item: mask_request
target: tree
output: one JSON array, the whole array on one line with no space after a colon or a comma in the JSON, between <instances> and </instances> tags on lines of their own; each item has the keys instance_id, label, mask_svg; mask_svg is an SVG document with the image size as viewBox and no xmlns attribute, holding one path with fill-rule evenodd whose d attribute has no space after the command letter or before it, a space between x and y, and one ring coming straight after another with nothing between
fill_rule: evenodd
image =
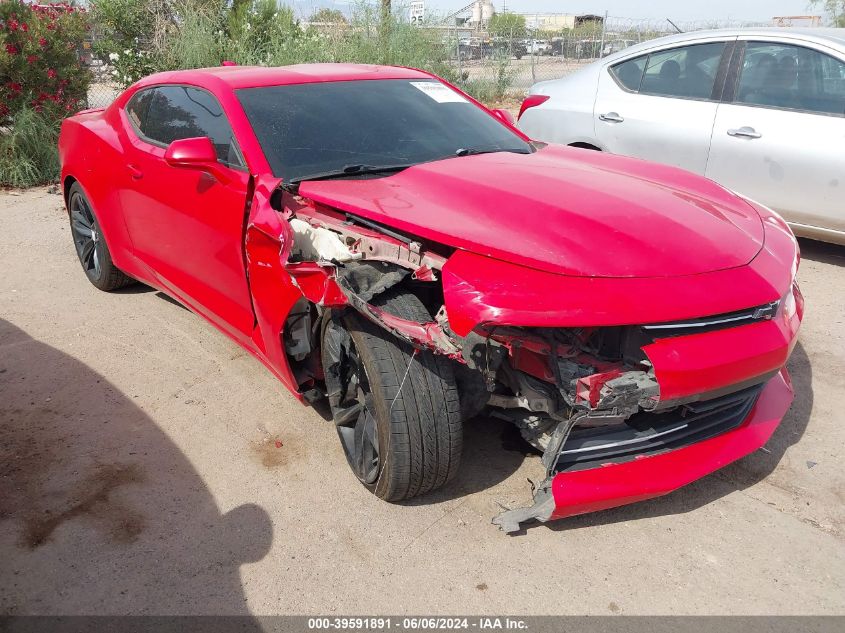
<instances>
[{"instance_id":1,"label":"tree","mask_svg":"<svg viewBox=\"0 0 845 633\"><path fill-rule=\"evenodd\" d=\"M488 25L488 29L491 34L495 36L513 38L520 38L525 36L526 30L526 21L525 16L512 13L499 13L492 16Z\"/></svg>"},{"instance_id":2,"label":"tree","mask_svg":"<svg viewBox=\"0 0 845 633\"><path fill-rule=\"evenodd\" d=\"M308 21L312 23L335 24L346 24L347 20L343 13L337 9L322 8L314 13Z\"/></svg>"},{"instance_id":3,"label":"tree","mask_svg":"<svg viewBox=\"0 0 845 633\"><path fill-rule=\"evenodd\" d=\"M811 6L816 7L821 6L826 13L830 16L831 24L837 27L845 27L845 0L811 0Z\"/></svg>"}]
</instances>

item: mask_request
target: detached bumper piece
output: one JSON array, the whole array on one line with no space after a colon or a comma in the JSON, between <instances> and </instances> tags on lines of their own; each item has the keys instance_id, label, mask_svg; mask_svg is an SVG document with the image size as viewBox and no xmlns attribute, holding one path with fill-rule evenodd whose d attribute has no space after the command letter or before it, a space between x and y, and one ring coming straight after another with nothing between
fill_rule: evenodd
<instances>
[{"instance_id":1,"label":"detached bumper piece","mask_svg":"<svg viewBox=\"0 0 845 633\"><path fill-rule=\"evenodd\" d=\"M648 428L629 428L614 436L605 432L599 437L588 432L572 435L562 447L555 474L540 485L535 494L533 506L506 511L492 520L507 533L519 531L522 522L547 521L611 508L667 494L723 467L757 450L767 442L789 408L794 395L785 367L764 384L708 401L697 402L664 414L649 414Z\"/></svg>"}]
</instances>

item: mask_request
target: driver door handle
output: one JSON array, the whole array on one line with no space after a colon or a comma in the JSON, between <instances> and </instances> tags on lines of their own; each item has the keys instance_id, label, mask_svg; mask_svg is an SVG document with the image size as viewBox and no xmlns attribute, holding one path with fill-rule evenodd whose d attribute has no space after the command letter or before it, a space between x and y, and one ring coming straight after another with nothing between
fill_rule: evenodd
<instances>
[{"instance_id":1,"label":"driver door handle","mask_svg":"<svg viewBox=\"0 0 845 633\"><path fill-rule=\"evenodd\" d=\"M742 138L755 139L759 139L762 135L756 131L753 127L748 126L744 126L737 129L730 129L726 132L729 136Z\"/></svg>"},{"instance_id":2,"label":"driver door handle","mask_svg":"<svg viewBox=\"0 0 845 633\"><path fill-rule=\"evenodd\" d=\"M131 176L134 180L140 180L143 176L143 172L135 166L131 164L127 165L127 166Z\"/></svg>"},{"instance_id":3,"label":"driver door handle","mask_svg":"<svg viewBox=\"0 0 845 633\"><path fill-rule=\"evenodd\" d=\"M609 112L607 113L599 114L599 119L603 121L608 122L620 123L624 121L624 118L615 112Z\"/></svg>"}]
</instances>

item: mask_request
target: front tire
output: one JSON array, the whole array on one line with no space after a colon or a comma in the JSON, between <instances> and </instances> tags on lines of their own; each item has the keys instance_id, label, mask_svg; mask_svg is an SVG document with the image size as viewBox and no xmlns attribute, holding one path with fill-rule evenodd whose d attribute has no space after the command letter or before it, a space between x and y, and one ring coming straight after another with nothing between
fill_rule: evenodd
<instances>
[{"instance_id":1,"label":"front tire","mask_svg":"<svg viewBox=\"0 0 845 633\"><path fill-rule=\"evenodd\" d=\"M326 321L323 332L322 357L328 395L341 443L351 468L363 485L380 498L389 501L398 501L431 492L452 479L458 470L462 448L462 423L458 393L452 368L447 358L428 351L417 350L356 313L349 313L342 317L336 314ZM400 289L391 289L373 300L373 304L396 316L419 321L431 320L430 315L417 297Z\"/></svg>"},{"instance_id":2,"label":"front tire","mask_svg":"<svg viewBox=\"0 0 845 633\"><path fill-rule=\"evenodd\" d=\"M109 291L121 288L135 281L123 273L114 264L95 213L81 186L75 181L68 192L68 209L71 227L71 232L78 257L84 272L91 283L100 290Z\"/></svg>"}]
</instances>

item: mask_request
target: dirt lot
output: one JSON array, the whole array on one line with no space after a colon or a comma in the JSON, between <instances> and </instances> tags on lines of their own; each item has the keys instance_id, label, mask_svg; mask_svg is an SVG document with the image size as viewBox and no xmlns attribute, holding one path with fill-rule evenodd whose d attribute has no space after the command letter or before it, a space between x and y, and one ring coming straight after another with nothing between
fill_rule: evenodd
<instances>
[{"instance_id":1,"label":"dirt lot","mask_svg":"<svg viewBox=\"0 0 845 633\"><path fill-rule=\"evenodd\" d=\"M541 469L499 421L478 418L467 425L464 463L457 479L437 494L400 505L385 504L366 492L349 472L330 421L291 398L260 364L192 313L144 286L111 295L94 290L80 271L58 196L37 190L0 196L0 428L0 614L143 613L512 613L516 614L705 613L780 614L845 613L845 313L845 249L804 242L800 276L808 307L801 340L789 364L799 397L766 449L663 499L529 529L522 535L508 538L489 523L501 505L513 506L529 500L528 477L537 480Z\"/></svg>"}]
</instances>

